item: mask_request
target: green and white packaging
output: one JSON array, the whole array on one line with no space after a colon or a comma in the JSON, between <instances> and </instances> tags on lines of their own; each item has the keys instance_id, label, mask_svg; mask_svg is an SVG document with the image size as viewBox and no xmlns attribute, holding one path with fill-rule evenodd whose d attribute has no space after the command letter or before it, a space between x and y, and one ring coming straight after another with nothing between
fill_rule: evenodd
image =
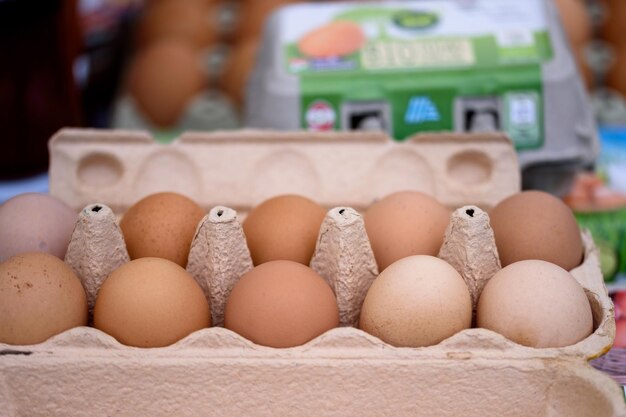
<instances>
[{"instance_id":1,"label":"green and white packaging","mask_svg":"<svg viewBox=\"0 0 626 417\"><path fill-rule=\"evenodd\" d=\"M572 175L579 167L593 164L598 152L598 141L586 94L565 40L555 7L550 0L412 0L362 3L315 3L287 6L275 13L267 24L259 58L248 87L245 123L250 127L295 130L383 130L399 141L419 132L446 131L506 131L518 150L526 186L560 192L568 186ZM359 49L346 55L317 58L305 55L299 46L300 39L315 31L339 21L357 23L366 39Z\"/></svg>"}]
</instances>

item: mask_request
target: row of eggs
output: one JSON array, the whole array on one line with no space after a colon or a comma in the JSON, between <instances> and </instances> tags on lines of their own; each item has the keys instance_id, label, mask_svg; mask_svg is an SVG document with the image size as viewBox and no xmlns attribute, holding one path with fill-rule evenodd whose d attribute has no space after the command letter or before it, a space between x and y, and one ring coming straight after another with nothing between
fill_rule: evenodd
<instances>
[{"instance_id":1,"label":"row of eggs","mask_svg":"<svg viewBox=\"0 0 626 417\"><path fill-rule=\"evenodd\" d=\"M517 343L538 347L554 347L572 345L592 333L592 314L583 289L568 272L582 261L582 241L571 212L556 198L541 192L523 192L502 202L489 213L504 268L488 284L478 302L475 325L497 331ZM365 226L381 273L370 288L361 311L360 328L393 345L414 347L432 345L472 325L472 304L469 291L460 273L437 256L451 212L431 197L417 192L400 192L375 202L364 214ZM127 345L146 347L168 346L195 330L210 326L209 304L199 286L183 268L196 227L205 212L187 197L169 192L146 197L128 210L120 224L132 261L112 273L99 290L94 311L94 325ZM325 210L305 197L280 195L255 207L242 223L255 268L240 279L227 299L224 326L256 343L276 347L298 346L339 324L335 295L324 279L308 267ZM12 344L39 343L64 329L87 324L87 308L83 288L70 267L52 256L30 253L12 257L0 265L0 341ZM26 194L0 206L1 261L14 254L6 247L12 247L20 254L56 245L41 240L30 250L19 242L18 230L9 238L10 230L23 226L18 219L28 215L27 203L19 207L19 200L39 200L36 207L49 221L57 216L41 202L52 197ZM506 242L513 242L512 250L505 250ZM52 322L49 329L41 329L45 322ZM46 310L55 306L61 314ZM526 239L531 247L521 247Z\"/></svg>"}]
</instances>

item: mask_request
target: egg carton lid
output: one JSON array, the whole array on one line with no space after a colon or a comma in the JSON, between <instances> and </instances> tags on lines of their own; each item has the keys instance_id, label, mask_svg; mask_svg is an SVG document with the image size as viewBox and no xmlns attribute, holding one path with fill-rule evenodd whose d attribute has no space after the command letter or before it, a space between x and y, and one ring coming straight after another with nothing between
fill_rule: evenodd
<instances>
[{"instance_id":1,"label":"egg carton lid","mask_svg":"<svg viewBox=\"0 0 626 417\"><path fill-rule=\"evenodd\" d=\"M50 159L50 193L79 211L87 204L104 201L118 214L143 197L159 191L175 191L190 197L207 210L218 205L224 205L242 212L272 196L293 193L306 196L328 208L345 205L359 209L367 207L374 200L395 191L412 190L426 192L450 207L458 207L470 202L482 207L489 207L520 190L521 179L517 157L506 135L498 133L478 134L435 133L418 135L403 143L396 143L383 133L344 132L325 133L298 131L246 130L184 133L171 144L159 144L145 131L78 129L62 129L49 141Z\"/></svg>"}]
</instances>

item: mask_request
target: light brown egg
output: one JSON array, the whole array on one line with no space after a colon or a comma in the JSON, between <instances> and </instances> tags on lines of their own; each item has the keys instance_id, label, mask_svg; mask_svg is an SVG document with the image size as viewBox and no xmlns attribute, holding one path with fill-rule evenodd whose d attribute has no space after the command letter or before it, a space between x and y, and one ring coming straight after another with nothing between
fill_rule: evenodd
<instances>
[{"instance_id":1,"label":"light brown egg","mask_svg":"<svg viewBox=\"0 0 626 417\"><path fill-rule=\"evenodd\" d=\"M560 347L572 345L582 340L593 332L593 321L591 308L583 289L571 274L562 268L548 262L537 260L528 260L514 263L499 271L486 285L480 297L477 308L477 326L492 330L519 344L537 348Z\"/></svg>"},{"instance_id":2,"label":"light brown egg","mask_svg":"<svg viewBox=\"0 0 626 417\"><path fill-rule=\"evenodd\" d=\"M266 262L276 260L289 260L308 265L314 252L320 228L326 213L324 209L316 203L305 197L294 195L281 195L265 201L251 210L243 224L243 228L254 265L259 265Z\"/></svg>"},{"instance_id":3,"label":"light brown egg","mask_svg":"<svg viewBox=\"0 0 626 417\"><path fill-rule=\"evenodd\" d=\"M33 252L41 252L48 253L63 259L70 241L78 216L77 212L58 199L45 194L33 193L26 193L13 197L0 206L0 262L20 253Z\"/></svg>"},{"instance_id":4,"label":"light brown egg","mask_svg":"<svg viewBox=\"0 0 626 417\"><path fill-rule=\"evenodd\" d=\"M205 48L216 42L218 38L217 9L204 0L160 0L150 3L145 9L138 24L137 41L140 48L144 48L150 44L164 39L175 38L187 43L196 48Z\"/></svg>"},{"instance_id":5,"label":"light brown egg","mask_svg":"<svg viewBox=\"0 0 626 417\"><path fill-rule=\"evenodd\" d=\"M149 195L128 209L121 220L120 225L131 259L146 257L157 257L167 259L185 267L193 238L197 227L205 214L202 208L189 198L180 194L168 192Z\"/></svg>"},{"instance_id":6,"label":"light brown egg","mask_svg":"<svg viewBox=\"0 0 626 417\"><path fill-rule=\"evenodd\" d=\"M305 55L316 58L325 58L349 55L361 49L365 43L366 39L365 35L360 26L356 23L349 21L335 21L312 31L307 34L299 41L298 46L299 50Z\"/></svg>"},{"instance_id":7,"label":"light brown egg","mask_svg":"<svg viewBox=\"0 0 626 417\"><path fill-rule=\"evenodd\" d=\"M426 194L415 191L404 191L391 194L374 203L369 207L364 216L365 227L380 271L399 259L413 255L437 255L443 242L444 236L450 217L450 211L436 200Z\"/></svg>"},{"instance_id":8,"label":"light brown egg","mask_svg":"<svg viewBox=\"0 0 626 417\"><path fill-rule=\"evenodd\" d=\"M81 283L70 267L58 258L47 253L27 253L14 256L0 264L0 342L16 345L24 345L40 343L51 337L71 328L87 325L88 311L86 295Z\"/></svg>"},{"instance_id":9,"label":"light brown egg","mask_svg":"<svg viewBox=\"0 0 626 417\"><path fill-rule=\"evenodd\" d=\"M258 266L243 276L233 289L227 301L225 312L225 327L258 344L272 347L283 348L301 345L329 330L338 326L339 318L337 303L333 292L324 279L308 267L292 261L271 261Z\"/></svg>"},{"instance_id":10,"label":"light brown egg","mask_svg":"<svg viewBox=\"0 0 626 417\"><path fill-rule=\"evenodd\" d=\"M139 347L161 347L171 345L195 331L211 326L209 305L202 290L193 277L177 264L160 258L143 258L126 263L109 275L98 292L94 310L94 326L117 339L122 344Z\"/></svg>"},{"instance_id":11,"label":"light brown egg","mask_svg":"<svg viewBox=\"0 0 626 417\"><path fill-rule=\"evenodd\" d=\"M207 76L202 66L200 54L188 43L173 39L167 39L150 45L138 53L132 63L129 71L128 88L140 112L150 121L160 127L170 127L176 124L192 99L201 92L207 82Z\"/></svg>"},{"instance_id":12,"label":"light brown egg","mask_svg":"<svg viewBox=\"0 0 626 417\"><path fill-rule=\"evenodd\" d=\"M547 193L539 191L526 191L514 195L502 201L489 212L491 226L494 232L497 247L501 263L503 267L522 260L537 259L551 262L567 270L571 270L580 264L583 258L583 246L579 228L571 210L566 204L559 199Z\"/></svg>"},{"instance_id":13,"label":"light brown egg","mask_svg":"<svg viewBox=\"0 0 626 417\"><path fill-rule=\"evenodd\" d=\"M584 50L591 40L593 35L593 31L591 19L583 0L556 0L556 2L568 41L572 49L574 59L584 82L588 89L593 87L594 80L593 75L585 56Z\"/></svg>"},{"instance_id":14,"label":"light brown egg","mask_svg":"<svg viewBox=\"0 0 626 417\"><path fill-rule=\"evenodd\" d=\"M587 44L592 36L592 30L591 19L583 0L556 0L556 3L562 23L571 46L575 49L579 49L583 45Z\"/></svg>"},{"instance_id":15,"label":"light brown egg","mask_svg":"<svg viewBox=\"0 0 626 417\"><path fill-rule=\"evenodd\" d=\"M417 347L434 345L462 330L470 327L472 318L472 304L469 290L460 274L450 265L439 258L423 255L418 255L405 258L393 263L378 276L367 293L361 312L359 327L363 330L394 346L403 347Z\"/></svg>"},{"instance_id":16,"label":"light brown egg","mask_svg":"<svg viewBox=\"0 0 626 417\"><path fill-rule=\"evenodd\" d=\"M242 107L244 103L249 78L253 69L256 64L258 45L258 41L253 39L241 43L233 47L228 57L219 81L219 86L222 91L227 94L238 107Z\"/></svg>"}]
</instances>

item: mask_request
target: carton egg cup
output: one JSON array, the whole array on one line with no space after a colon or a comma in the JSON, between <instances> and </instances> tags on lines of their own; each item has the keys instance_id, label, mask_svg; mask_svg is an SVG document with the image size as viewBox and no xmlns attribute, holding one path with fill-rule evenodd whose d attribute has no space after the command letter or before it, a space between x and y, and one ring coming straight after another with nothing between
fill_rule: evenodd
<instances>
[{"instance_id":1,"label":"carton egg cup","mask_svg":"<svg viewBox=\"0 0 626 417\"><path fill-rule=\"evenodd\" d=\"M98 288L109 273L129 259L117 220L120 214L141 197L157 191L176 191L191 196L209 212L198 226L186 267L206 293L215 327L199 330L167 348L144 349L125 346L95 328L74 328L35 346L0 345L0 410L8 410L8 415L107 415L134 415L138 410L153 415L334 415L489 416L626 416L626 407L616 383L586 363L610 349L615 333L613 308L600 271L597 251L588 232L582 233L586 253L582 264L570 272L584 288L593 311L594 333L570 347L538 349L518 345L491 331L477 328L464 330L434 346L419 348L396 348L356 328L364 296L378 273L360 212L375 199L400 190L412 189L427 192L448 206L455 207L439 256L455 267L467 281L474 304L487 281L501 268L486 209L519 190L519 171L515 152L507 138L499 134L479 135L439 134L420 135L405 143L395 143L380 134L247 131L185 134L172 145L159 145L143 133L65 129L51 140L50 192L81 211L66 258L84 284L91 310ZM337 297L341 325L304 345L284 350L259 346L222 327L225 301L235 282L253 266L238 216L268 197L288 193L303 194L330 208L322 225L311 267L327 280Z\"/></svg>"}]
</instances>

